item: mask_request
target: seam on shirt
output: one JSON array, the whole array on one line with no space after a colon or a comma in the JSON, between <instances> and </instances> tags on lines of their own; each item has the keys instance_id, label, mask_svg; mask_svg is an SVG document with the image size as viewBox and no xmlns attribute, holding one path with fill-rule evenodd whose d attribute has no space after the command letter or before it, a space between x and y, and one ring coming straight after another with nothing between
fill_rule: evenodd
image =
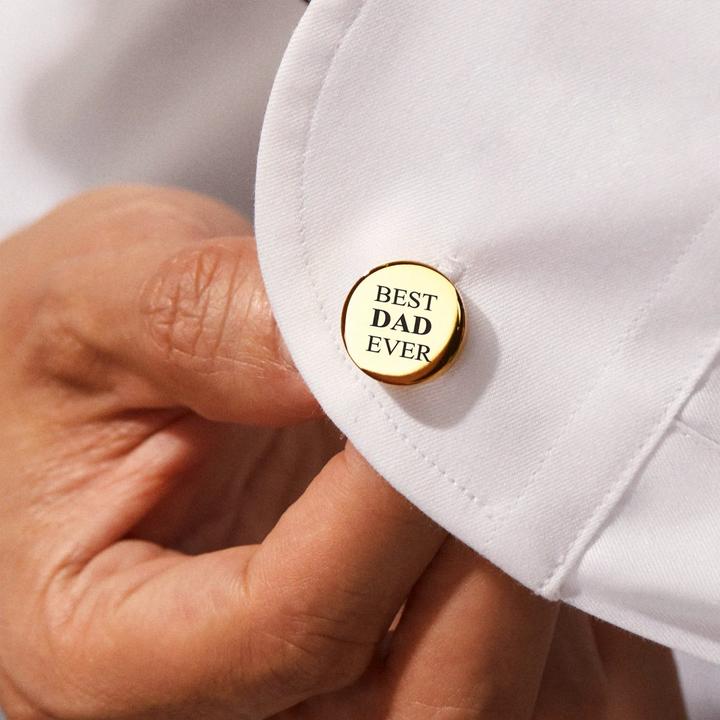
<instances>
[{"instance_id":1,"label":"seam on shirt","mask_svg":"<svg viewBox=\"0 0 720 720\"><path fill-rule=\"evenodd\" d=\"M643 464L644 460L662 438L669 425L680 410L694 384L698 382L710 364L720 351L720 332L718 332L704 348L700 355L695 358L700 361L685 377L677 390L666 405L666 411L640 444L633 450L630 460L618 477L610 486L595 509L568 546L544 581L539 592L547 597L557 594L564 579L573 566L580 562L583 556L582 552L573 552L584 542L588 545L597 529L592 533L586 532L602 514L605 509L614 506L629 488Z\"/></svg>"},{"instance_id":2,"label":"seam on shirt","mask_svg":"<svg viewBox=\"0 0 720 720\"><path fill-rule=\"evenodd\" d=\"M321 99L328 79L340 51L351 31L363 13L371 5L371 0L361 0L356 12L335 45L310 112L310 117L305 134L301 166L301 179L299 189L299 236L305 268L311 283L317 303L336 350L349 370L352 378L374 402L379 408L388 422L399 436L440 478L449 483L487 515L492 516L489 506L466 487L454 478L435 461L420 449L400 428L390 414L382 401L363 380L359 378L357 372L338 342L318 289L314 274L310 265L305 216L305 207L307 168L307 161L311 137Z\"/></svg>"},{"instance_id":3,"label":"seam on shirt","mask_svg":"<svg viewBox=\"0 0 720 720\"><path fill-rule=\"evenodd\" d=\"M704 433L680 419L678 418L674 420L675 431L687 438L692 440L697 444L714 451L720 453L720 443Z\"/></svg>"},{"instance_id":4,"label":"seam on shirt","mask_svg":"<svg viewBox=\"0 0 720 720\"><path fill-rule=\"evenodd\" d=\"M655 287L642 303L635 316L590 384L586 392L579 400L549 447L544 453L536 468L526 481L508 511L507 515L512 514L534 484L541 471L571 427L575 419L596 392L604 375L615 358L630 340L654 303L671 283L682 263L716 213L715 208L703 222L699 230L685 241L679 253ZM558 568L555 564L543 582L543 589L549 581ZM501 528L497 527L487 542L492 542ZM569 547L560 561L560 565L569 551Z\"/></svg>"},{"instance_id":5,"label":"seam on shirt","mask_svg":"<svg viewBox=\"0 0 720 720\"><path fill-rule=\"evenodd\" d=\"M599 526L598 522L603 515L605 510L609 510L629 488L642 466L645 459L660 440L681 409L682 405L720 351L720 331L718 331L695 358L690 369L665 407L664 411L659 419L632 452L629 461L619 475L611 484L602 498L544 580L539 591L542 595L556 594L568 572L583 556L582 550L578 550L584 542L588 544ZM672 265L671 272L674 276L680 261L704 234L706 229L720 212L720 207L716 206L687 244L677 261ZM660 285L665 286L667 282L665 277ZM596 530L588 532L594 524ZM652 295L653 301L657 296L657 292Z\"/></svg>"}]
</instances>

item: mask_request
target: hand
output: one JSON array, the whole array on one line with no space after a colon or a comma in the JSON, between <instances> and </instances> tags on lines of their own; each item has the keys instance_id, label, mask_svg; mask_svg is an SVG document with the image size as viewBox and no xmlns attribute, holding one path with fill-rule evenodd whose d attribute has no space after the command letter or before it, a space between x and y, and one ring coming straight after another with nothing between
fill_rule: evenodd
<instances>
[{"instance_id":1,"label":"hand","mask_svg":"<svg viewBox=\"0 0 720 720\"><path fill-rule=\"evenodd\" d=\"M10 719L71 718L306 718L314 720L387 720L558 717L557 708L574 710L568 717L635 717L574 712L608 710L600 694L583 695L566 682L564 659L587 640L583 632L553 632L558 608L536 597L439 529L377 476L324 418L284 352L262 288L249 225L222 204L182 191L116 187L82 196L0 246L0 408L0 688L0 702ZM666 655L650 656L630 685L665 663ZM651 680L638 695L644 698L658 690ZM613 687L626 675L616 672Z\"/></svg>"},{"instance_id":2,"label":"hand","mask_svg":"<svg viewBox=\"0 0 720 720\"><path fill-rule=\"evenodd\" d=\"M0 702L10 718L261 718L294 706L300 714L313 707L334 720L365 709L373 719L423 716L454 701L477 707L505 696L512 678L527 678L530 693L537 685L556 610L492 569L482 568L474 581L488 622L469 632L456 619L448 600L471 592L442 565L417 586L382 662L377 653L395 616L447 536L373 472L325 419L284 352L261 283L250 226L227 207L187 192L131 187L96 191L72 201L0 246L0 408ZM527 706L527 693L514 689L507 708ZM502 674L488 661L505 655ZM459 709L445 717L466 717Z\"/></svg>"},{"instance_id":3,"label":"hand","mask_svg":"<svg viewBox=\"0 0 720 720\"><path fill-rule=\"evenodd\" d=\"M413 590L385 663L378 662L367 672L363 683L325 698L311 700L279 717L283 720L371 720L388 717L419 720L687 720L672 651L603 622L566 605L550 605L531 594L458 541L449 537ZM343 713L337 714L338 698L347 701ZM549 650L546 632L554 626ZM398 709L398 714L384 715L388 708Z\"/></svg>"}]
</instances>

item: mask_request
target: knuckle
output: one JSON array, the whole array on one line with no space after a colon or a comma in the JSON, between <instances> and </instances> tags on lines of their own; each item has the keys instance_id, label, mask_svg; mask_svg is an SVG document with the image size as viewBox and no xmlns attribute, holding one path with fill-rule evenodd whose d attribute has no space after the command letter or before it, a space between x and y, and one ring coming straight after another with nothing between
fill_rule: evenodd
<instances>
[{"instance_id":1,"label":"knuckle","mask_svg":"<svg viewBox=\"0 0 720 720\"><path fill-rule=\"evenodd\" d=\"M331 692L354 684L365 672L369 666L375 651L375 642L357 640L347 629L335 619L307 613L286 614L281 623L271 631L263 632L272 675L277 684L294 695L307 695Z\"/></svg>"},{"instance_id":2,"label":"knuckle","mask_svg":"<svg viewBox=\"0 0 720 720\"><path fill-rule=\"evenodd\" d=\"M115 692L113 669L94 639L92 630L104 617L93 609L90 613L81 607L82 590L76 585L74 572L66 573L57 569L43 573L43 580L32 584L32 602L20 601L10 608L14 621L12 629L5 635L0 660L0 698L9 718L33 720L88 720L99 717L103 708L110 708L122 696Z\"/></svg>"},{"instance_id":3,"label":"knuckle","mask_svg":"<svg viewBox=\"0 0 720 720\"><path fill-rule=\"evenodd\" d=\"M57 267L40 287L34 301L32 321L28 324L24 340L19 346L24 357L25 364L32 374L48 377L77 388L92 389L105 385L107 378L100 369L104 364L102 352L91 342L92 333L91 320L83 309L77 306L75 295L71 292L75 262L69 261Z\"/></svg>"},{"instance_id":4,"label":"knuckle","mask_svg":"<svg viewBox=\"0 0 720 720\"><path fill-rule=\"evenodd\" d=\"M259 274L254 272L256 264L247 260L250 248L213 241L187 247L163 263L143 290L141 301L141 310L151 337L166 359L190 364L197 370L211 372L232 361L239 341L239 327L243 327L256 310Z\"/></svg>"}]
</instances>

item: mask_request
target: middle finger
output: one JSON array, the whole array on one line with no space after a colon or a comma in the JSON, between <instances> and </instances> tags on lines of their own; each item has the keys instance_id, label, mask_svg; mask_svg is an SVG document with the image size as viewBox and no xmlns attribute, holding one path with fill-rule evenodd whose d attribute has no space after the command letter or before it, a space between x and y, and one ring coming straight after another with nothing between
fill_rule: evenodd
<instances>
[{"instance_id":1,"label":"middle finger","mask_svg":"<svg viewBox=\"0 0 720 720\"><path fill-rule=\"evenodd\" d=\"M553 632L558 607L522 586L456 539L449 537L413 591L391 644L380 700L388 711L375 717L416 719L471 720L483 718L520 720L531 716Z\"/></svg>"}]
</instances>

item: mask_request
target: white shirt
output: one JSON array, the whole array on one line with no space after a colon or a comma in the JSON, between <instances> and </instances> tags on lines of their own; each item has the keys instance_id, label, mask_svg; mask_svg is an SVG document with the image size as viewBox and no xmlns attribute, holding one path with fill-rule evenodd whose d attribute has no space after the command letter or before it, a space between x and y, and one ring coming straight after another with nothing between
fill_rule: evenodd
<instances>
[{"instance_id":1,"label":"white shirt","mask_svg":"<svg viewBox=\"0 0 720 720\"><path fill-rule=\"evenodd\" d=\"M720 16L707 0L624 3L434 0L315 0L297 29L279 72L264 127L257 186L257 231L263 269L274 310L298 367L330 416L391 483L440 523L529 587L696 656L720 662L719 582L720 377L716 370L720 264L720 52ZM3 50L24 71L9 92L4 124L6 161L0 162L2 198L23 197L3 210L7 230L88 185L133 180L172 183L208 192L251 212L255 150L269 89L285 45L305 6L298 0L267 0L209 4L124 1L17 4L3 9L0 22L19 29L23 42ZM469 312L469 341L455 366L440 379L412 388L391 388L365 378L345 357L339 335L340 309L350 286L371 267L397 259L419 260L439 268L455 281ZM37 58L38 45L46 49L44 67L17 58Z\"/></svg>"},{"instance_id":2,"label":"white shirt","mask_svg":"<svg viewBox=\"0 0 720 720\"><path fill-rule=\"evenodd\" d=\"M560 599L654 639L720 663L720 378L714 371L720 341L720 15L712 2L602 2L475 0L324 0L309 8L279 70L265 123L258 169L256 228L266 283L281 329L303 375L330 416L388 480L433 518L534 591ZM449 273L468 307L469 344L451 371L432 383L397 388L369 379L352 365L342 347L339 318L347 291L368 270L387 261L416 259Z\"/></svg>"}]
</instances>

